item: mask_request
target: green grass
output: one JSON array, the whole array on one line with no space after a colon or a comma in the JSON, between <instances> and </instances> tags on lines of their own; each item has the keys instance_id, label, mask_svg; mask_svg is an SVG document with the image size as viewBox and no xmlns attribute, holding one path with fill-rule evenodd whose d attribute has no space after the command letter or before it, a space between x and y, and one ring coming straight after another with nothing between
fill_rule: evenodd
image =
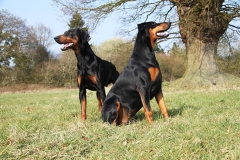
<instances>
[{"instance_id":1,"label":"green grass","mask_svg":"<svg viewBox=\"0 0 240 160\"><path fill-rule=\"evenodd\" d=\"M169 110L171 118L169 121L164 120L159 112L157 104L152 100L152 108L155 121L152 125L146 121L142 110L132 119L128 125L118 127L102 123L101 117L98 112L97 101L95 97L95 92L88 92L87 99L87 109L88 119L83 124L79 118L80 108L78 98L78 90L59 90L17 93L5 93L0 95L0 159L112 159L126 159L130 160L141 159L145 160L154 159L219 159L240 159L240 89L223 89L221 90L193 91L180 91L176 92L164 90L165 102Z\"/></svg>"}]
</instances>

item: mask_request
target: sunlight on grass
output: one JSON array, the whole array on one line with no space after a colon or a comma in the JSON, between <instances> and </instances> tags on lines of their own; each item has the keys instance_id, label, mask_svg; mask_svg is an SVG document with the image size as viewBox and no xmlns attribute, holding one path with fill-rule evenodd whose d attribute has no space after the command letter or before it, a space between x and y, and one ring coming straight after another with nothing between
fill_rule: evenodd
<instances>
[{"instance_id":1,"label":"sunlight on grass","mask_svg":"<svg viewBox=\"0 0 240 160\"><path fill-rule=\"evenodd\" d=\"M95 92L87 92L87 111L88 119L84 123L79 119L80 107L78 97L78 90L59 90L35 92L17 93L0 94L0 159L94 159L240 159L240 116L239 116L240 104L239 97L240 93L240 89L221 89L223 90L192 91L164 92L165 98L165 102L169 110L171 118L169 121L164 120L159 112L158 106L153 99L151 102L155 122L151 125L145 120L144 113L141 109L131 120L128 125L118 127L102 123L101 116L98 112L97 101Z\"/></svg>"}]
</instances>

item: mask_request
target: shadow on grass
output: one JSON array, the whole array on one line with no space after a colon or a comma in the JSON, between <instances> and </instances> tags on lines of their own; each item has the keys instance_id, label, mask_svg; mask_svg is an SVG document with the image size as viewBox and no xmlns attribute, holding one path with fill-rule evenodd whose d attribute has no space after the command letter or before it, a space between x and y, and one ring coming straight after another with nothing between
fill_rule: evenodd
<instances>
[{"instance_id":1,"label":"shadow on grass","mask_svg":"<svg viewBox=\"0 0 240 160\"><path fill-rule=\"evenodd\" d=\"M197 109L193 106L182 106L178 108L168 109L169 117L173 117L172 118L177 116L181 116L184 110L185 109L192 108ZM132 120L136 121L140 121L145 119L145 115L143 110L140 110L135 116L131 118ZM154 120L162 119L163 117L160 111L158 110L153 110L153 116Z\"/></svg>"},{"instance_id":2,"label":"shadow on grass","mask_svg":"<svg viewBox=\"0 0 240 160\"><path fill-rule=\"evenodd\" d=\"M170 117L174 117L180 115L182 115L182 113L185 107L186 108L185 106L184 106L179 107L181 108L176 108L170 109L168 110L169 114Z\"/></svg>"}]
</instances>

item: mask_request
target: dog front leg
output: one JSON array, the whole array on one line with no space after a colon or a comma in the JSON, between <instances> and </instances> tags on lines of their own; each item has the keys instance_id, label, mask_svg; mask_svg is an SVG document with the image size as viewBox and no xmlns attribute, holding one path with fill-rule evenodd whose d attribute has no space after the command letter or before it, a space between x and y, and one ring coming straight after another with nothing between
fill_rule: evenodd
<instances>
[{"instance_id":1,"label":"dog front leg","mask_svg":"<svg viewBox=\"0 0 240 160\"><path fill-rule=\"evenodd\" d=\"M98 110L100 114L102 110L102 108L103 102L101 98L99 90L98 92L97 90L96 94L98 101Z\"/></svg>"},{"instance_id":2,"label":"dog front leg","mask_svg":"<svg viewBox=\"0 0 240 160\"><path fill-rule=\"evenodd\" d=\"M83 121L87 119L86 110L86 102L87 104L86 95L86 89L82 87L80 87L79 90L79 96L81 107L81 118Z\"/></svg>"},{"instance_id":3,"label":"dog front leg","mask_svg":"<svg viewBox=\"0 0 240 160\"><path fill-rule=\"evenodd\" d=\"M106 95L104 87L105 86L101 87L100 92L100 93L101 106L99 106L99 108L100 112L102 109L102 104L103 104L106 97Z\"/></svg>"},{"instance_id":4,"label":"dog front leg","mask_svg":"<svg viewBox=\"0 0 240 160\"><path fill-rule=\"evenodd\" d=\"M140 97L143 105L145 116L148 122L153 123L153 118L152 111L150 105L150 98L149 93L145 92L141 93L139 90Z\"/></svg>"},{"instance_id":5,"label":"dog front leg","mask_svg":"<svg viewBox=\"0 0 240 160\"><path fill-rule=\"evenodd\" d=\"M156 100L158 104L160 110L164 118L167 119L169 118L168 111L165 105L163 95L162 93L158 93L155 97Z\"/></svg>"}]
</instances>

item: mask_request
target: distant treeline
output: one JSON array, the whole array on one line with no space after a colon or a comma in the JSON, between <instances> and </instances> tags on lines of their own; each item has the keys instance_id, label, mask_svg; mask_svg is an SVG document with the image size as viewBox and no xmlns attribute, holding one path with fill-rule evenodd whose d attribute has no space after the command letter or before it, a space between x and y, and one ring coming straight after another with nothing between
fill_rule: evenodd
<instances>
[{"instance_id":1,"label":"distant treeline","mask_svg":"<svg viewBox=\"0 0 240 160\"><path fill-rule=\"evenodd\" d=\"M48 47L54 42L51 30L42 24L35 26L27 26L24 21L5 10L0 10L0 86L6 86L16 84L39 84L54 87L76 87L77 62L75 55L72 51L59 52L57 56L52 54ZM155 49L156 57L160 65L163 77L163 81L172 81L182 77L185 71L187 59L186 52L183 44L179 42L180 43L173 43L172 47L167 51L156 44L154 48ZM119 72L123 70L130 57L133 50L134 42L132 41L127 41L120 39L111 39L98 46L91 45L96 55L103 59L111 61L116 67ZM229 50L227 41L222 40L219 44L219 49L217 59L220 69L224 72L240 77L240 44L239 44ZM83 26L84 24L79 16L74 16L69 23L69 27L79 26Z\"/></svg>"},{"instance_id":2,"label":"distant treeline","mask_svg":"<svg viewBox=\"0 0 240 160\"><path fill-rule=\"evenodd\" d=\"M42 62L38 65L28 65L28 68L20 68L26 65L17 65L10 67L1 67L1 75L0 82L2 86L6 85L19 84L40 84L49 86L54 87L77 87L76 79L77 69L76 65L77 63L75 55L73 51L69 50L69 51L62 52L56 57L49 57ZM166 55L161 49L157 49L156 53L156 57L160 65L163 77L163 81L170 81L175 80L182 77L185 71L186 58L185 49L181 47L175 42L173 46ZM99 46L92 46L93 49L98 56L102 58L110 61L115 64L119 72L123 70L132 52L134 43L129 41L124 41L121 39L114 39L107 41ZM235 48L233 54L229 56L224 56L216 55L219 57L217 59L221 69L225 72L240 77L239 66L240 68L240 50ZM41 50L34 54L35 56L39 54L43 54L47 51ZM23 56L22 62L27 63L29 62L27 58ZM31 61L35 60L33 59L40 60L37 58L31 57Z\"/></svg>"}]
</instances>

